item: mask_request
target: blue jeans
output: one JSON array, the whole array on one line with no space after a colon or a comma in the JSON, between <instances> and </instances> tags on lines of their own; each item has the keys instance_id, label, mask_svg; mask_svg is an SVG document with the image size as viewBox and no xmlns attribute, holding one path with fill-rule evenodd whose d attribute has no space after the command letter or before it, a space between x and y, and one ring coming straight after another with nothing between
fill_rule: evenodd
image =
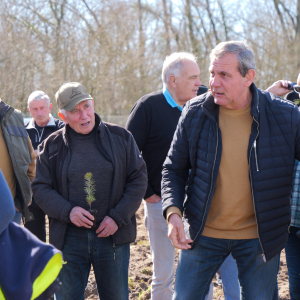
<instances>
[{"instance_id":1,"label":"blue jeans","mask_svg":"<svg viewBox=\"0 0 300 300\"><path fill-rule=\"evenodd\" d=\"M300 299L300 244L300 239L296 236L296 232L300 229L299 227L292 227L291 225L287 244L285 249L286 253L286 258L288 270L289 279L289 283L290 299L293 300Z\"/></svg>"},{"instance_id":2,"label":"blue jeans","mask_svg":"<svg viewBox=\"0 0 300 300\"><path fill-rule=\"evenodd\" d=\"M238 279L238 273L236 261L233 258L231 254L230 253L223 263L220 268L220 275L221 275L223 291L224 291L225 300L240 300L240 287ZM210 288L209 293L206 297L205 300L212 300L213 298L213 285L211 285Z\"/></svg>"},{"instance_id":3,"label":"blue jeans","mask_svg":"<svg viewBox=\"0 0 300 300\"><path fill-rule=\"evenodd\" d=\"M64 261L66 261L58 277L62 284L60 291L56 295L57 300L84 300L84 292L87 284L90 271L92 264L94 271L98 292L100 299L109 300L128 300L128 273L130 250L129 243L113 246L113 240L112 236L105 238L98 238L94 230L73 227L69 226L65 236L63 249L62 249Z\"/></svg>"},{"instance_id":4,"label":"blue jeans","mask_svg":"<svg viewBox=\"0 0 300 300\"><path fill-rule=\"evenodd\" d=\"M279 254L267 262L263 262L262 250L258 239L238 240L218 239L202 236L194 246L193 250L181 250L177 269L173 300L203 300L208 292L210 283L215 274L229 254L231 253L237 264L241 289L241 300L251 300L255 299L264 300L273 300L276 294L277 276L279 265Z\"/></svg>"},{"instance_id":5,"label":"blue jeans","mask_svg":"<svg viewBox=\"0 0 300 300\"><path fill-rule=\"evenodd\" d=\"M232 256L231 253L225 260L221 266L220 268L220 272L222 280L222 284L225 297L226 300L239 300L240 298L240 285L238 279L238 271L236 262Z\"/></svg>"}]
</instances>

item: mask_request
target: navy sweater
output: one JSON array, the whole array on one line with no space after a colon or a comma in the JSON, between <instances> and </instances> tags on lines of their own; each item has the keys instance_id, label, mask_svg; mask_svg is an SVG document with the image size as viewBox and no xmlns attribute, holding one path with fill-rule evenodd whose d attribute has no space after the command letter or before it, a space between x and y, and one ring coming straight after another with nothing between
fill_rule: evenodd
<instances>
[{"instance_id":1,"label":"navy sweater","mask_svg":"<svg viewBox=\"0 0 300 300\"><path fill-rule=\"evenodd\" d=\"M148 179L148 187L144 199L146 199L154 194L161 196L161 177L162 167L170 147L177 124L181 114L181 111L176 107L171 107L168 103L161 90L144 96L136 102L131 111L127 122L126 127L133 135L147 165Z\"/></svg>"}]
</instances>

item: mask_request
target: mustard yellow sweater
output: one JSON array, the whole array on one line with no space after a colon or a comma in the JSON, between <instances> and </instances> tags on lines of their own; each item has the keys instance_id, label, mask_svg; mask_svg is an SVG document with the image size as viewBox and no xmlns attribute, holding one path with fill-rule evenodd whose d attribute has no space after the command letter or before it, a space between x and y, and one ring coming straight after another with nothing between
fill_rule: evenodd
<instances>
[{"instance_id":1,"label":"mustard yellow sweater","mask_svg":"<svg viewBox=\"0 0 300 300\"><path fill-rule=\"evenodd\" d=\"M253 120L250 113L251 103L244 108L237 110L229 110L220 105L219 114L219 124L222 135L222 153L220 166L215 189L204 230L203 235L209 237L227 239L251 239L258 238L257 222L256 221L250 183L249 176L249 167L247 155L251 128Z\"/></svg>"},{"instance_id":2,"label":"mustard yellow sweater","mask_svg":"<svg viewBox=\"0 0 300 300\"><path fill-rule=\"evenodd\" d=\"M256 221L250 183L249 176L249 167L247 155L251 128L253 120L250 113L251 103L244 108L237 110L229 110L220 105L219 114L219 124L222 135L222 153L220 166L215 189L204 230L202 234L208 237L227 239L251 239L258 238L257 222ZM170 207L167 211L168 218L173 213L178 213L180 216L180 210L175 207Z\"/></svg>"}]
</instances>

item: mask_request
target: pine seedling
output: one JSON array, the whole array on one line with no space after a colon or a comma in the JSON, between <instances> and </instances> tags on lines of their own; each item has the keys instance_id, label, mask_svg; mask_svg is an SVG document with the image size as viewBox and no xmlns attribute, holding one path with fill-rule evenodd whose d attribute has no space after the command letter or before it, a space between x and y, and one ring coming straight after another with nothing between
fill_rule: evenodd
<instances>
[{"instance_id":1,"label":"pine seedling","mask_svg":"<svg viewBox=\"0 0 300 300\"><path fill-rule=\"evenodd\" d=\"M87 172L84 177L85 181L84 182L84 190L86 194L86 200L91 210L91 204L96 200L94 196L95 191L96 191L95 187L95 183L93 179L93 176L91 172Z\"/></svg>"}]
</instances>

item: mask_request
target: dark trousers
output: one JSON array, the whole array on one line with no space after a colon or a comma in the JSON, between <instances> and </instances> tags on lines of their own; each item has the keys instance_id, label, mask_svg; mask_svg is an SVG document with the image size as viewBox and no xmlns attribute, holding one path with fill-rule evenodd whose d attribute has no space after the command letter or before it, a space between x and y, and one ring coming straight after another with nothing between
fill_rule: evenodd
<instances>
[{"instance_id":1,"label":"dark trousers","mask_svg":"<svg viewBox=\"0 0 300 300\"><path fill-rule=\"evenodd\" d=\"M118 245L114 245L112 236L101 238L97 237L96 231L83 228L77 228L68 226L65 236L62 250L65 263L58 277L62 283L60 291L56 293L57 300L85 300L84 293L88 280L91 266L93 266L99 296L101 300L129 300L128 289L128 272L130 252L130 243Z\"/></svg>"},{"instance_id":2,"label":"dark trousers","mask_svg":"<svg viewBox=\"0 0 300 300\"><path fill-rule=\"evenodd\" d=\"M32 202L28 208L33 215L34 216L34 220L27 222L26 221L25 227L42 241L46 242L46 238L45 219L45 214L42 210L36 203L33 197Z\"/></svg>"},{"instance_id":3,"label":"dark trousers","mask_svg":"<svg viewBox=\"0 0 300 300\"><path fill-rule=\"evenodd\" d=\"M286 258L288 270L289 279L289 283L290 299L293 300L299 300L300 298L300 240L296 235L296 233L300 228L291 226L287 244L285 249L286 253Z\"/></svg>"}]
</instances>

